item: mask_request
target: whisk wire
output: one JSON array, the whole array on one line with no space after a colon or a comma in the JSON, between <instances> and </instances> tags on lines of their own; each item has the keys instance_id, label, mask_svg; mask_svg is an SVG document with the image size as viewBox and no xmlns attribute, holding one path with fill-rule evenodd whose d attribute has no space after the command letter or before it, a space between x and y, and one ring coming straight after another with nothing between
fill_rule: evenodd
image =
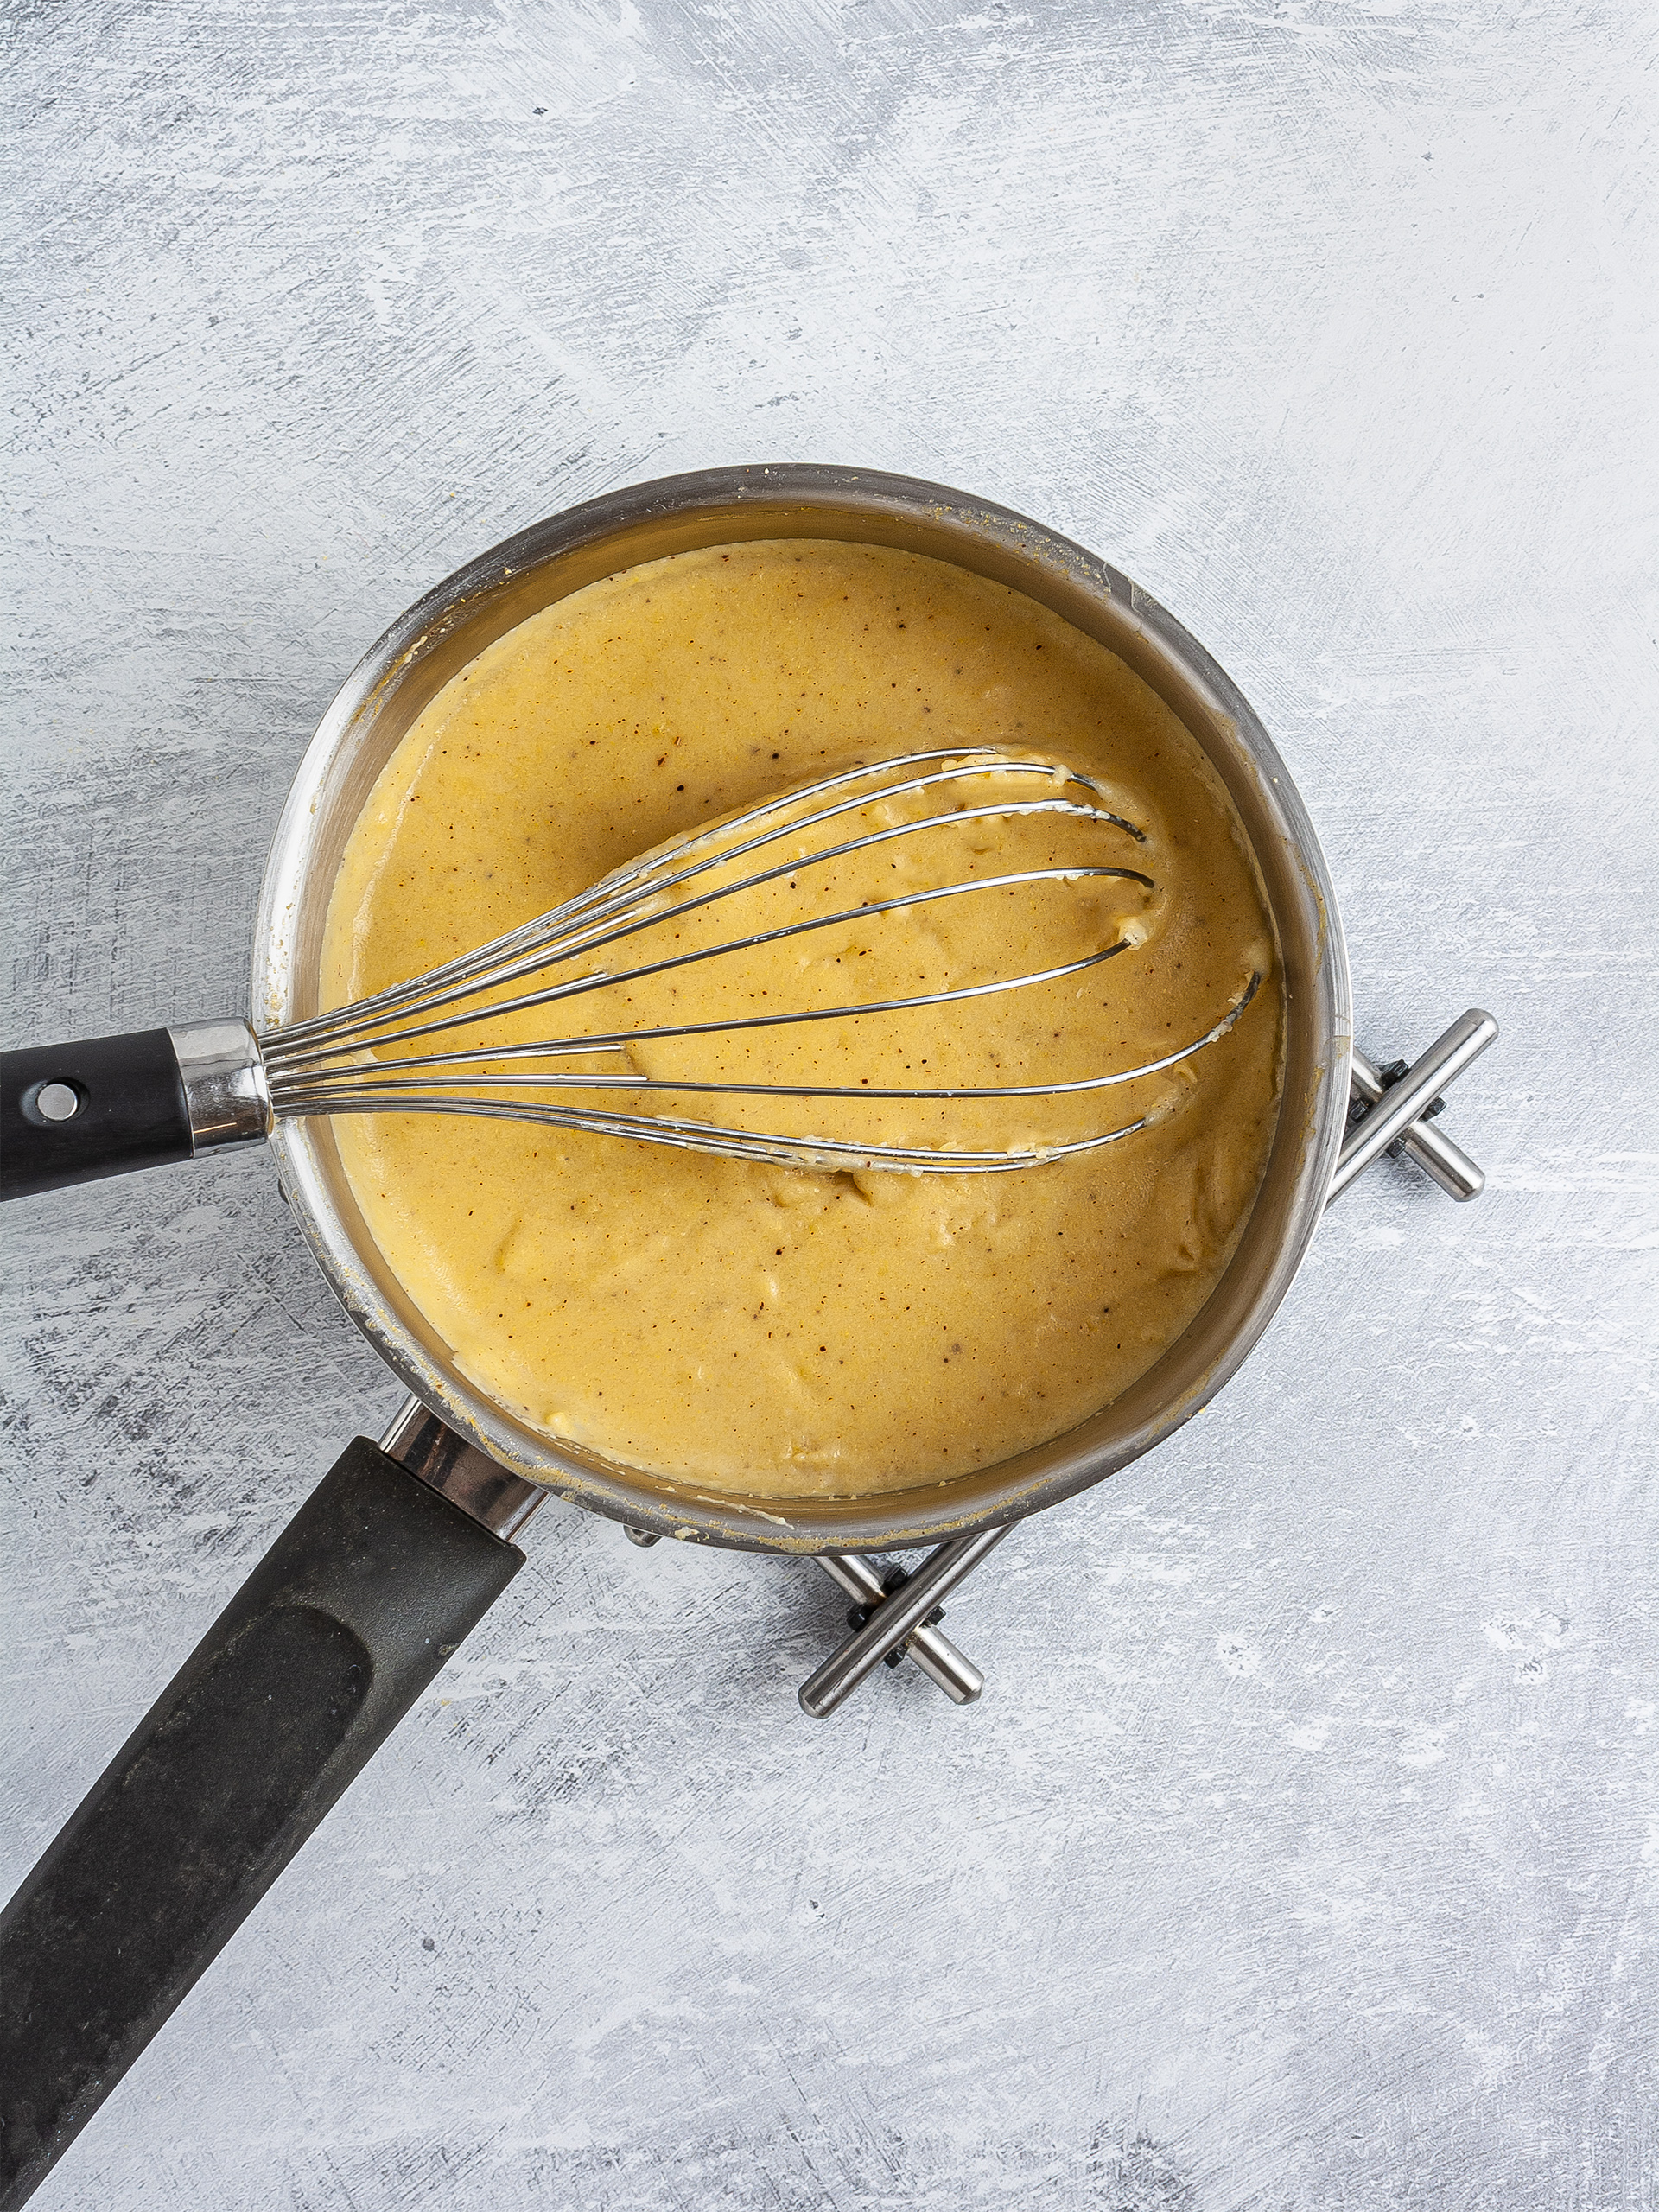
<instances>
[{"instance_id":1,"label":"whisk wire","mask_svg":"<svg viewBox=\"0 0 1659 2212\"><path fill-rule=\"evenodd\" d=\"M941 748L858 766L757 805L633 860L542 916L413 980L260 1038L276 1115L410 1112L480 1115L774 1164L910 1169L914 1172L996 1173L1097 1151L1151 1125L1159 1109L1116 1129L1052 1144L1028 1142L998 1149L880 1143L728 1128L674 1114L629 1112L523 1094L614 1090L867 1102L1020 1100L1096 1092L1168 1071L1225 1036L1255 998L1262 977L1255 972L1217 1022L1192 1043L1135 1066L1060 1083L916 1086L756 1082L513 1065L626 1052L639 1046L906 1011L982 998L1070 977L1116 957L1139 940L1128 936L1051 968L930 992L864 1002L471 1047L449 1052L375 1057L396 1046L528 1013L603 988L637 984L698 963L977 892L1106 878L1158 887L1140 870L1096 862L957 880L613 971L599 967L507 998L480 999L579 959L591 960L642 931L673 924L729 899L919 832L1050 814L1117 829L1144 845L1146 832L1119 813L1049 794L900 821L706 887L664 906L665 898L699 878L870 805L978 776L1040 776L1105 797L1096 779L1060 764L983 751Z\"/></svg>"},{"instance_id":2,"label":"whisk wire","mask_svg":"<svg viewBox=\"0 0 1659 2212\"><path fill-rule=\"evenodd\" d=\"M1043 1097L1090 1093L1155 1075L1183 1062L1226 1033L1252 1001L1262 979L1256 972L1222 1019L1204 1035L1160 1058L1123 1070L1067 1081L1025 1085L907 1086L794 1084L745 1082L734 1079L642 1076L637 1073L544 1071L474 1077L494 1087L646 1090L827 1099L952 1101ZM995 982L918 998L752 1018L735 1022L684 1025L573 1041L563 1046L533 1046L516 1048L526 1057L564 1051L622 1051L637 1043L892 1011L993 994L1014 986ZM483 1051L394 1062L398 1073L365 1077L359 1068L337 1071L353 1077L353 1111L365 1097L391 1098L423 1087L408 1072L508 1056ZM1097 963L1128 948L1122 941L1082 961L1019 981L1037 982L1058 978ZM308 1090L296 1096L325 1096Z\"/></svg>"},{"instance_id":3,"label":"whisk wire","mask_svg":"<svg viewBox=\"0 0 1659 2212\"><path fill-rule=\"evenodd\" d=\"M1046 814L1102 821L1141 835L1120 816L1052 798L959 810L891 826L776 865L665 909L656 909L613 931L603 931L603 924L647 898L656 898L717 864L728 863L789 832L796 834L872 801L868 794L786 823L657 881L644 891L645 864L632 862L594 888L626 886L575 924L556 929L573 901L483 949L346 1009L273 1033L270 1049L283 1060L298 1061L312 1048L326 1052L329 1038L348 1033L356 1042L383 1025L500 988L549 965L590 952L731 896L895 838L977 820ZM887 787L876 796L887 798L950 779L941 773ZM521 1001L497 1002L489 1010L496 1017L548 1001L540 995ZM1140 871L1102 868L1093 873L1111 874L1154 887ZM674 847L658 861L681 858L687 847ZM475 1013L440 1027L465 1026ZM704 832L690 842L704 843L713 833Z\"/></svg>"},{"instance_id":4,"label":"whisk wire","mask_svg":"<svg viewBox=\"0 0 1659 2212\"><path fill-rule=\"evenodd\" d=\"M847 1171L865 1168L924 1173L1006 1173L1100 1150L1151 1126L1152 1116L1083 1140L986 1151L885 1145L866 1146L842 1140L785 1137L655 1115L630 1116L508 1102L482 1109L466 1101L433 1097L415 1104L407 1100L356 1099L322 1109L331 1113L429 1111L518 1121L586 1134L619 1137L747 1161Z\"/></svg>"},{"instance_id":5,"label":"whisk wire","mask_svg":"<svg viewBox=\"0 0 1659 2212\"><path fill-rule=\"evenodd\" d=\"M746 952L840 924L851 923L970 893L1040 881L1074 881L1090 877L1130 878L1150 887L1150 880L1135 872L1106 866L1026 871L935 887L821 916L618 972L601 971L467 1013L370 1037L367 1024L355 1041L377 1049L457 1028L475 1027L482 1010L493 1020L607 988L626 985L736 952ZM1064 968L1043 970L967 990L887 1002L890 1008L930 1004L1058 978L1125 948L1123 942ZM599 1039L578 1038L515 1047L493 1047L451 1056L458 1060L599 1049ZM723 890L658 914L601 940L604 945L679 916L726 894ZM320 1043L297 1052L279 1053L276 1063L286 1071L337 1055L338 1046ZM814 1018L889 1008L868 1005L820 1010L809 1015L772 1017L773 1020ZM680 1030L627 1033L632 1037L702 1033ZM761 1025L717 1021L704 1026L707 1030ZM448 995L448 1001L477 995L477 985ZM538 967L570 956L553 951L534 964Z\"/></svg>"}]
</instances>

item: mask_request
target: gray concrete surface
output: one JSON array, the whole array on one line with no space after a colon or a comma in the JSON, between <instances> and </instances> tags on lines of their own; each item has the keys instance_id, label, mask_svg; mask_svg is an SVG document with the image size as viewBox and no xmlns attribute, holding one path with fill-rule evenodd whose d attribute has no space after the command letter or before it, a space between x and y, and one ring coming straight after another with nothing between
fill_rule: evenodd
<instances>
[{"instance_id":1,"label":"gray concrete surface","mask_svg":"<svg viewBox=\"0 0 1659 2212\"><path fill-rule=\"evenodd\" d=\"M39 2193L43 2212L380 2212L380 2208L1096 2212L1636 2212L1656 2195L1655 1191L1656 137L1651 12L1616 0L1151 0L1141 7L1060 0L433 0L16 2L6 433L13 585L8 766L9 1042L237 1008L263 850L310 729L355 655L422 587L516 526L609 486L715 461L804 457L896 467L976 489L1055 524L1122 564L1198 633L1263 712L1319 823L1345 906L1362 1041L1379 1058L1417 1049L1470 1002L1505 1025L1447 1120L1492 1177L1468 1209L1389 1165L1343 1200L1271 1335L1215 1408L1155 1457L1020 1533L951 1611L991 1687L971 1713L885 1672L831 1725L805 1721L792 1694L839 1625L830 1586L805 1565L626 1545L615 1529L551 1505L519 1580ZM3 1885L21 1876L195 1637L349 1434L382 1421L397 1394L315 1276L257 1154L10 1209L7 1215Z\"/></svg>"}]
</instances>

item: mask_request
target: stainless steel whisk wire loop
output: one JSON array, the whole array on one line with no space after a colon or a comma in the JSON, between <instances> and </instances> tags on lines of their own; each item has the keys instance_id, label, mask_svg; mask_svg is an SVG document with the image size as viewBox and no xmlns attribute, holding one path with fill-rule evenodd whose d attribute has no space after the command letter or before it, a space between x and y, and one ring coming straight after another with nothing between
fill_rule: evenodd
<instances>
[{"instance_id":1,"label":"stainless steel whisk wire loop","mask_svg":"<svg viewBox=\"0 0 1659 2212\"><path fill-rule=\"evenodd\" d=\"M782 822L744 842L722 849L714 858L728 863L789 832L797 834L873 802L976 774L1042 774L1098 791L1094 779L1051 763L1014 761L1004 754L982 760L944 751L901 756L822 779L630 861L577 896L484 947L372 998L272 1033L283 1054L300 1058L311 1041L348 1033L355 1040L416 1007L429 1010L601 946L694 908L885 840L930 828L1040 812L1108 822L1144 843L1144 833L1120 815L1053 799L965 810L899 825L785 862L671 909L652 912L607 936L594 935L606 920L707 870L709 858L652 882L652 876L714 842L854 781L931 760L948 760L964 765L852 797L811 814ZM524 1009L623 978L603 975L493 1007L494 1014ZM1087 873L1130 877L1151 887L1150 880L1135 870L1102 869L1055 872L1064 876ZM830 916L794 925L798 930L825 926L847 916ZM747 939L714 949L701 957L741 949L760 939ZM915 899L950 895L953 887ZM466 1026L462 1018L437 1027Z\"/></svg>"},{"instance_id":2,"label":"stainless steel whisk wire loop","mask_svg":"<svg viewBox=\"0 0 1659 2212\"><path fill-rule=\"evenodd\" d=\"M641 1044L903 1011L992 995L1078 974L1130 948L1129 937L1050 969L895 999L402 1057L387 1064L367 1058L373 1048L406 1044L823 930L978 892L1107 877L1157 887L1142 871L1101 863L1026 869L905 893L613 972L601 968L480 1006L478 998L745 893L838 860L918 832L1025 816L1054 815L1112 826L1141 844L1146 834L1121 814L1053 795L925 815L791 857L664 906L665 897L707 874L869 805L975 777L1035 776L1103 796L1094 779L1058 763L943 747L859 766L781 795L638 857L548 913L413 981L259 1038L275 1116L409 1110L488 1116L778 1164L901 1168L914 1172L998 1173L1097 1149L1146 1128L1148 1118L1068 1143L982 1151L780 1136L658 1113L626 1113L526 1097L480 1096L476 1089L695 1093L803 1098L928 1101L1039 1098L1105 1089L1169 1069L1224 1036L1254 998L1262 979L1254 974L1217 1022L1201 1037L1152 1063L1071 1082L1022 1085L905 1087L746 1082L586 1071L504 1071L504 1063L626 1051ZM929 769L861 789L898 771Z\"/></svg>"}]
</instances>

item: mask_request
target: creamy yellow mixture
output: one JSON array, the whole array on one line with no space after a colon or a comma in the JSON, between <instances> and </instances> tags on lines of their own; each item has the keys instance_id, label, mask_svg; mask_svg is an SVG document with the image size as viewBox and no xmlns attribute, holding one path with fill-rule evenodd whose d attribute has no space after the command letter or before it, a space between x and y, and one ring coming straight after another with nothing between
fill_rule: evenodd
<instances>
[{"instance_id":1,"label":"creamy yellow mixture","mask_svg":"<svg viewBox=\"0 0 1659 2212\"><path fill-rule=\"evenodd\" d=\"M615 1033L954 988L1071 963L1122 938L1128 950L1060 980L929 1009L643 1045L563 1064L633 1075L899 1087L1065 1083L1158 1058L1206 1033L1259 973L1258 995L1228 1034L1175 1069L1062 1101L881 1103L585 1092L580 1099L802 1136L994 1150L1058 1143L1151 1117L1153 1125L1104 1149L1006 1174L927 1176L753 1164L514 1122L419 1114L340 1116L335 1135L365 1217L397 1275L478 1384L535 1426L639 1466L768 1498L885 1491L971 1471L1062 1431L1121 1392L1178 1336L1213 1288L1256 1191L1274 1123L1281 1004L1270 930L1241 828L1211 770L1177 719L1116 657L1024 596L951 566L888 550L802 540L696 552L626 572L564 600L488 648L430 704L391 759L353 834L328 917L322 1002L338 1006L419 974L543 912L643 850L824 773L901 753L990 747L1023 763L1065 762L1097 780L1099 797L1033 772L995 782L1003 802L1059 795L1120 814L1144 834L1047 813L923 830L647 933L604 956L610 970L816 912L848 913L920 887L1037 868L1113 867L1139 874L976 892L584 996L446 1043ZM991 804L992 789L971 779L850 814L837 836Z\"/></svg>"}]
</instances>

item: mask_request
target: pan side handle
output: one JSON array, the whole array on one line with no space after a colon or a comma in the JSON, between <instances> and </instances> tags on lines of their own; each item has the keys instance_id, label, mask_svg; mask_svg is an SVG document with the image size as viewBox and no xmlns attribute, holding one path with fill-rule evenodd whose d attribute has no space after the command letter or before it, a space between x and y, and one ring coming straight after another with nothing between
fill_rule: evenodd
<instances>
[{"instance_id":1,"label":"pan side handle","mask_svg":"<svg viewBox=\"0 0 1659 2212\"><path fill-rule=\"evenodd\" d=\"M0 1916L0 2212L20 2207L359 1770L523 1564L524 1555L362 1438L353 1443L219 1617Z\"/></svg>"}]
</instances>

